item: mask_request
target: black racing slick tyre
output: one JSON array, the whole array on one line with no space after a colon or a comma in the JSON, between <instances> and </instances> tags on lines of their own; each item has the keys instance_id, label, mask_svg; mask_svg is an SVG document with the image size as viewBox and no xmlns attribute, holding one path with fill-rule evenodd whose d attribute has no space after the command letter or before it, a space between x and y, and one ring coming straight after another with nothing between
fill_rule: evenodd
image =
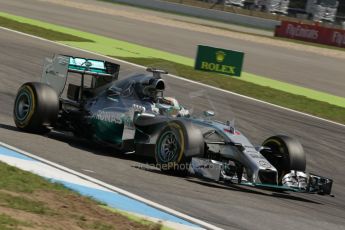
<instances>
[{"instance_id":1,"label":"black racing slick tyre","mask_svg":"<svg viewBox=\"0 0 345 230\"><path fill-rule=\"evenodd\" d=\"M281 180L284 175L292 170L301 171L305 171L306 167L306 158L305 153L301 144L299 141L291 137L283 135L276 135L278 136L273 136L265 140L262 145L264 147L268 147L268 149L261 151L262 155L278 170L279 183L281 183Z\"/></svg>"},{"instance_id":2,"label":"black racing slick tyre","mask_svg":"<svg viewBox=\"0 0 345 230\"><path fill-rule=\"evenodd\" d=\"M14 105L13 116L16 126L20 129L25 131L37 133L42 133L50 131L47 127L53 125L56 121L58 116L59 108L59 100L57 95L53 88L46 84L35 82L30 82L22 85L18 90Z\"/></svg>"},{"instance_id":3,"label":"black racing slick tyre","mask_svg":"<svg viewBox=\"0 0 345 230\"><path fill-rule=\"evenodd\" d=\"M187 173L188 169L188 162L184 154L186 145L187 137L187 133L183 123L175 121L169 121L164 127L159 134L158 137L155 149L155 159L158 166L162 171L167 173L174 174L183 175Z\"/></svg>"}]
</instances>

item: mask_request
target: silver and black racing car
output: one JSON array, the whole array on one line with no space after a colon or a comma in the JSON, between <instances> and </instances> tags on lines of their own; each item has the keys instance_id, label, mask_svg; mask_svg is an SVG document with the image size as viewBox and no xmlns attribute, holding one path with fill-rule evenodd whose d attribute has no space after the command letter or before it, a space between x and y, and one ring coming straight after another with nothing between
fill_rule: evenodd
<instances>
[{"instance_id":1,"label":"silver and black racing car","mask_svg":"<svg viewBox=\"0 0 345 230\"><path fill-rule=\"evenodd\" d=\"M331 194L333 180L306 172L306 158L302 145L296 139L283 135L272 136L266 139L261 146L253 146L249 140L229 121L222 122L214 119L215 113L209 110L200 115L196 116L183 106L174 98L164 96L166 85L160 74L167 74L167 72L148 67L147 72L134 74L119 80L120 65L106 61L61 55L56 55L45 60L41 81L24 83L19 89L15 100L13 117L17 127L22 130L37 133L44 133L53 130L73 132L77 136L92 140L125 151L154 158L158 167L163 171L184 174L189 174L223 183L235 183L270 189L323 194Z\"/></svg>"}]
</instances>

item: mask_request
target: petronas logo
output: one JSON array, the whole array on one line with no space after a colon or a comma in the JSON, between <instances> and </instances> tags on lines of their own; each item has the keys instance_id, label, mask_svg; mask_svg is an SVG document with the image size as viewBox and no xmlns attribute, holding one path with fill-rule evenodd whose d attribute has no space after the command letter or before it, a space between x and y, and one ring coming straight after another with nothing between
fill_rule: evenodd
<instances>
[{"instance_id":1,"label":"petronas logo","mask_svg":"<svg viewBox=\"0 0 345 230\"><path fill-rule=\"evenodd\" d=\"M225 58L226 55L225 52L221 51L217 51L216 54L216 58L217 62L223 62Z\"/></svg>"}]
</instances>

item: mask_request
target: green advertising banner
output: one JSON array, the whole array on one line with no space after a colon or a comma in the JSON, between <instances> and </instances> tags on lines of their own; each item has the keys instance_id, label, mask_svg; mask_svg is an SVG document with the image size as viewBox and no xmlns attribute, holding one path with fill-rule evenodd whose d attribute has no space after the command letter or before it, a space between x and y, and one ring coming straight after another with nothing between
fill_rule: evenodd
<instances>
[{"instance_id":1,"label":"green advertising banner","mask_svg":"<svg viewBox=\"0 0 345 230\"><path fill-rule=\"evenodd\" d=\"M236 76L240 77L241 75L242 68L244 56L244 53L242 52L235 51L218 48L200 45L199 44L194 69L198 70L219 73L232 76Z\"/></svg>"}]
</instances>

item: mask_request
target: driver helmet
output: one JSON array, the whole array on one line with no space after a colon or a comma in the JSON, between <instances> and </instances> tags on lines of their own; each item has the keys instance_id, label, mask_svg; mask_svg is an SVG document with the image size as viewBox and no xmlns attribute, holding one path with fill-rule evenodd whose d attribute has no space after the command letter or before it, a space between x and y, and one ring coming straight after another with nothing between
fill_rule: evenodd
<instances>
[{"instance_id":1,"label":"driver helmet","mask_svg":"<svg viewBox=\"0 0 345 230\"><path fill-rule=\"evenodd\" d=\"M157 107L162 115L169 115L176 116L178 115L181 108L178 102L175 98L169 97L161 97L163 98L159 98L157 103L156 104Z\"/></svg>"}]
</instances>

